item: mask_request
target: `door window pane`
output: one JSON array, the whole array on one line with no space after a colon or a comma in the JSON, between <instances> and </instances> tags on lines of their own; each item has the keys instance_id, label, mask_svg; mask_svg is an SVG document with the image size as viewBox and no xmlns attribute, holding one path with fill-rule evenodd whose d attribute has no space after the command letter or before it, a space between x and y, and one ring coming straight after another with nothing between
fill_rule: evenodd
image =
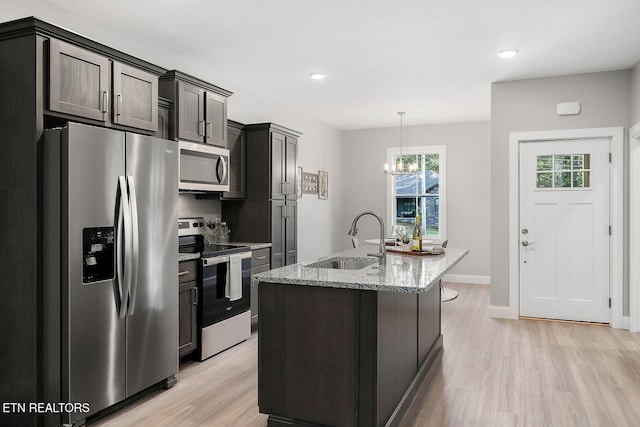
<instances>
[{"instance_id":1,"label":"door window pane","mask_svg":"<svg viewBox=\"0 0 640 427\"><path fill-rule=\"evenodd\" d=\"M554 170L570 170L571 168L571 155L554 155Z\"/></svg>"},{"instance_id":2,"label":"door window pane","mask_svg":"<svg viewBox=\"0 0 640 427\"><path fill-rule=\"evenodd\" d=\"M540 155L538 156L537 157L537 171L548 171L553 170L553 156L551 155Z\"/></svg>"},{"instance_id":3,"label":"door window pane","mask_svg":"<svg viewBox=\"0 0 640 427\"><path fill-rule=\"evenodd\" d=\"M556 172L554 175L554 187L559 188L571 188L572 184L571 179L571 172Z\"/></svg>"},{"instance_id":4,"label":"door window pane","mask_svg":"<svg viewBox=\"0 0 640 427\"><path fill-rule=\"evenodd\" d=\"M537 174L537 178L536 187L539 188L551 188L553 187L553 183L552 179L553 177L553 173L551 172L542 172L544 173L539 173Z\"/></svg>"},{"instance_id":5,"label":"door window pane","mask_svg":"<svg viewBox=\"0 0 640 427\"><path fill-rule=\"evenodd\" d=\"M536 188L543 189L584 188L589 188L590 184L590 154L587 153L583 154L562 154L540 155L536 156Z\"/></svg>"}]
</instances>

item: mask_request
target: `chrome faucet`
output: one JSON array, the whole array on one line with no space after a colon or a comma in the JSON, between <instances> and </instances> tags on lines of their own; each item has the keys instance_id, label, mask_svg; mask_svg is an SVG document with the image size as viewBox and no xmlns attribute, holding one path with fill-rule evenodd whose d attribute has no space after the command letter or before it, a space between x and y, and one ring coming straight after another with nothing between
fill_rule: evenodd
<instances>
[{"instance_id":1,"label":"chrome faucet","mask_svg":"<svg viewBox=\"0 0 640 427\"><path fill-rule=\"evenodd\" d=\"M362 216L367 215L371 215L375 217L378 221L380 225L380 234L379 253L368 253L367 256L373 256L378 257L380 264L384 264L386 261L385 229L383 220L376 212L368 210L370 211L365 211L359 214L354 218L350 229L348 235L352 236L356 236L358 230L356 226L358 221Z\"/></svg>"}]
</instances>

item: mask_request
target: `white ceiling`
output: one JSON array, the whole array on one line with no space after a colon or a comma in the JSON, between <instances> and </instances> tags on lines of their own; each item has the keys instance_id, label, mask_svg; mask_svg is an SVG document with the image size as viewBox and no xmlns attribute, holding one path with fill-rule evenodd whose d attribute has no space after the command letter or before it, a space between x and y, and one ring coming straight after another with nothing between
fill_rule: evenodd
<instances>
[{"instance_id":1,"label":"white ceiling","mask_svg":"<svg viewBox=\"0 0 640 427\"><path fill-rule=\"evenodd\" d=\"M296 0L114 0L99 2L80 0L4 0L0 18L13 19L26 12L168 68L178 68L231 90L245 89L293 108L340 129L374 128L398 125L397 111L406 111L404 125L488 120L490 115L490 83L496 81L631 68L640 58L640 0L326 0L319 2ZM514 47L521 53L508 61L497 57L496 50ZM310 80L307 74L317 71L327 73L329 77L320 82Z\"/></svg>"}]
</instances>

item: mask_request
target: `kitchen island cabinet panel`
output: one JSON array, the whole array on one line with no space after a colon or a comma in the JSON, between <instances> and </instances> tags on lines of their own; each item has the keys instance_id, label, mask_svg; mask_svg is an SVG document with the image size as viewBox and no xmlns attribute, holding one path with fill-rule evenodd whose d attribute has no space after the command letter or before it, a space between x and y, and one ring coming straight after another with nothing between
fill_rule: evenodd
<instances>
[{"instance_id":1,"label":"kitchen island cabinet panel","mask_svg":"<svg viewBox=\"0 0 640 427\"><path fill-rule=\"evenodd\" d=\"M418 316L416 308L417 298L415 294L380 292L377 296L378 319L386 319L378 323L378 343L387 343L378 347L378 367L377 371L378 381L378 410L380 419L385 420L389 418L416 374L418 366L417 344ZM436 329L432 323L427 323L422 327L432 331Z\"/></svg>"},{"instance_id":2,"label":"kitchen island cabinet panel","mask_svg":"<svg viewBox=\"0 0 640 427\"><path fill-rule=\"evenodd\" d=\"M373 257L366 267L351 270L327 267L327 263L295 264L253 275L259 288L258 301L260 313L258 352L258 402L260 411L269 415L268 426L319 425L344 426L396 426L411 403L421 383L442 349L440 279L468 253L467 249L447 248L446 253L438 256L422 256L386 254L383 264ZM372 246L365 245L331 255L359 260L366 257Z\"/></svg>"},{"instance_id":3,"label":"kitchen island cabinet panel","mask_svg":"<svg viewBox=\"0 0 640 427\"><path fill-rule=\"evenodd\" d=\"M261 314L259 325L259 412L270 414L269 426L281 426L304 422L314 425L341 426L383 426L391 419L397 408L409 402L416 390L412 387L414 379L425 374L442 346L439 321L431 322L428 316L419 316L418 297L429 301L424 307L439 306L440 292L437 285L422 294L383 292L325 287L303 286L260 282L259 307ZM418 329L427 330L434 339L429 344L429 357L418 358ZM420 317L426 322L418 323Z\"/></svg>"},{"instance_id":4,"label":"kitchen island cabinet panel","mask_svg":"<svg viewBox=\"0 0 640 427\"><path fill-rule=\"evenodd\" d=\"M259 395L259 405L261 412L326 426L352 426L356 420L356 401L358 348L355 344L358 330L358 291L338 289L290 287L276 284L260 284L260 311L268 313L268 317L259 323L259 336L268 338L259 340L260 356L259 362L260 382L265 389Z\"/></svg>"}]
</instances>

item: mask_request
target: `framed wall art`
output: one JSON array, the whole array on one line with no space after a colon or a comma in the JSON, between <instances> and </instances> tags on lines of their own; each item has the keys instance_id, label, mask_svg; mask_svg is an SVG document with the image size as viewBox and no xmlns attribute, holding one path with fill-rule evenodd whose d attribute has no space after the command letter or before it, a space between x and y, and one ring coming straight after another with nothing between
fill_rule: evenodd
<instances>
[{"instance_id":1,"label":"framed wall art","mask_svg":"<svg viewBox=\"0 0 640 427\"><path fill-rule=\"evenodd\" d=\"M328 172L319 170L318 173L318 198L321 199L328 199Z\"/></svg>"},{"instance_id":2,"label":"framed wall art","mask_svg":"<svg viewBox=\"0 0 640 427\"><path fill-rule=\"evenodd\" d=\"M302 172L302 194L318 194L318 174L314 174L305 172Z\"/></svg>"}]
</instances>

